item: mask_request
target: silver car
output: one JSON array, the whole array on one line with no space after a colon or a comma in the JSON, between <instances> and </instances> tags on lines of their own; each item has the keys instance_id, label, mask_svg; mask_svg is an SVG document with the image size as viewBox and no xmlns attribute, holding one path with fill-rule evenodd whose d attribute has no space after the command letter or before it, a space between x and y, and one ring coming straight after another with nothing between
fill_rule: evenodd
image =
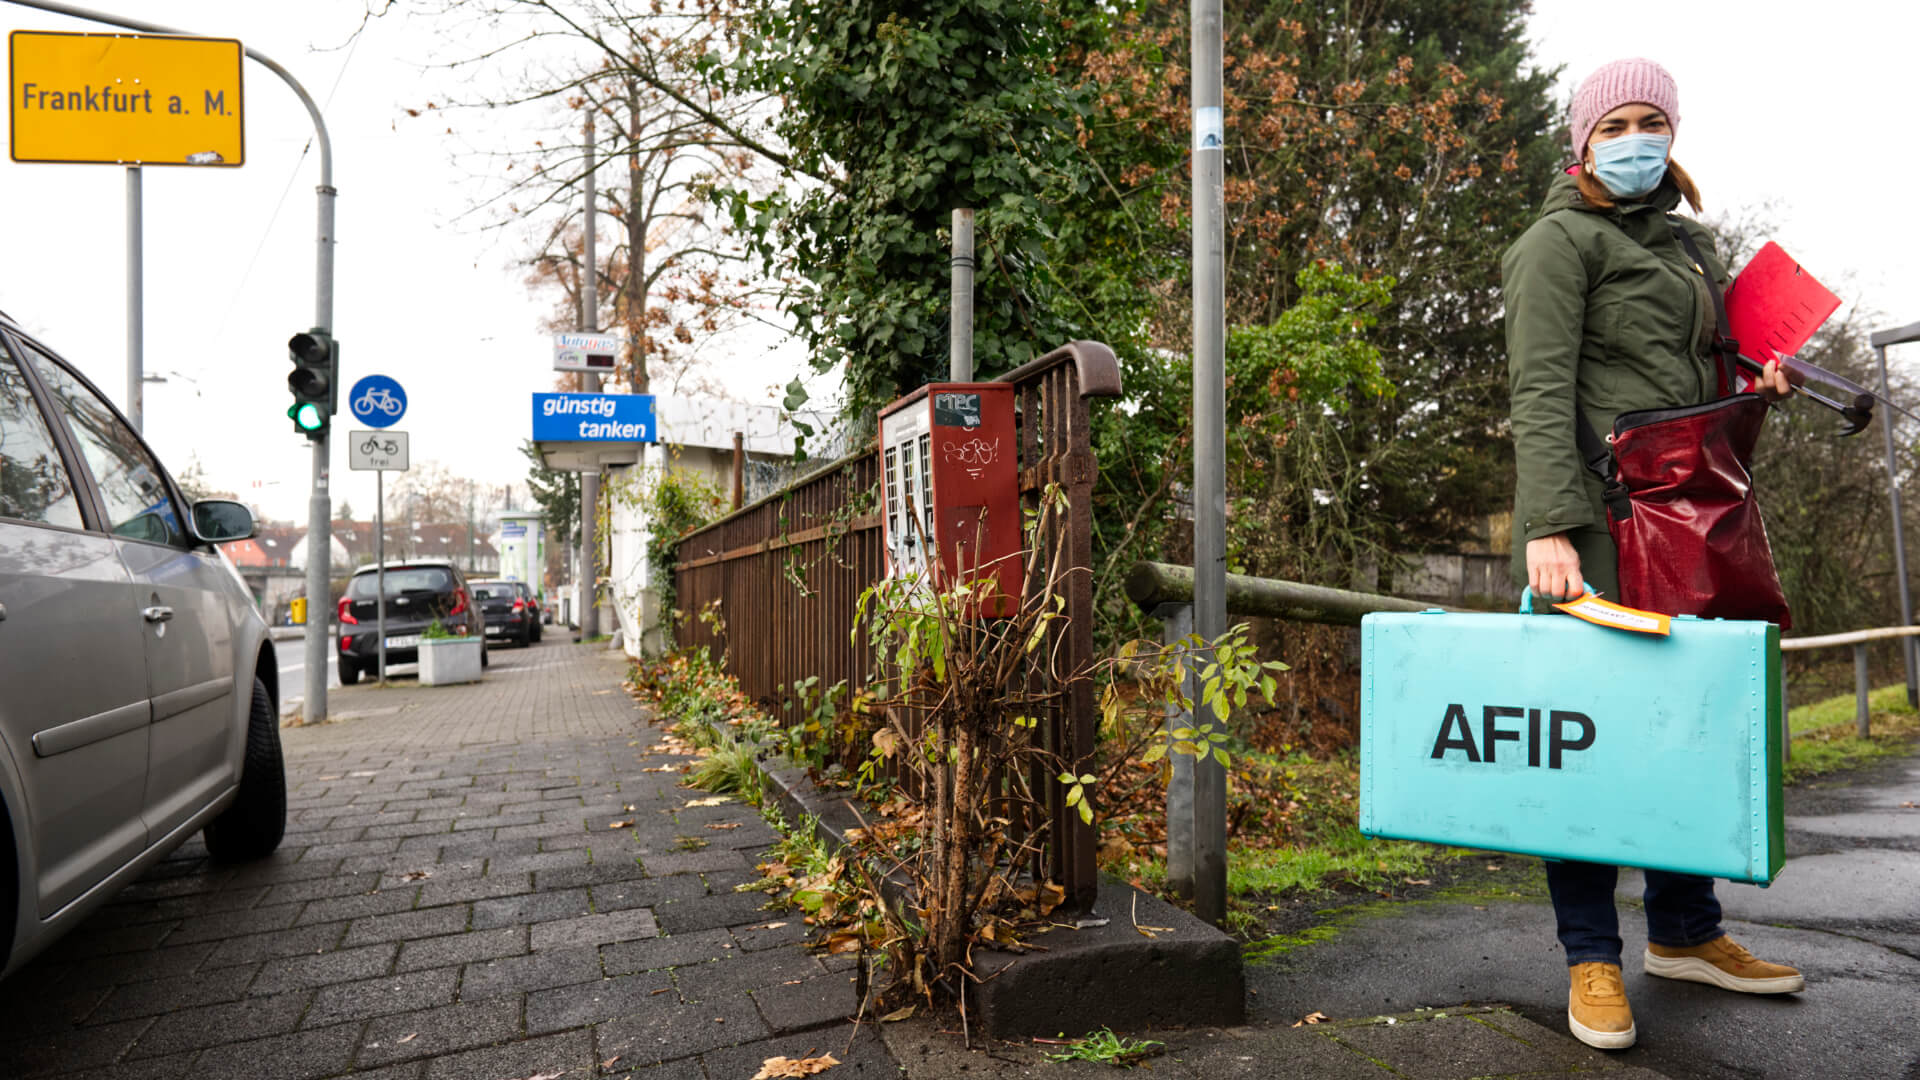
<instances>
[{"instance_id":1,"label":"silver car","mask_svg":"<svg viewBox=\"0 0 1920 1080\"><path fill-rule=\"evenodd\" d=\"M240 577L214 543L252 536L254 521L245 505L216 499L188 505L150 450L107 400L81 376L0 314L0 976L12 971L179 844L201 829L215 859L248 859L273 852L284 833L286 797L278 730L278 667L266 627Z\"/></svg>"}]
</instances>

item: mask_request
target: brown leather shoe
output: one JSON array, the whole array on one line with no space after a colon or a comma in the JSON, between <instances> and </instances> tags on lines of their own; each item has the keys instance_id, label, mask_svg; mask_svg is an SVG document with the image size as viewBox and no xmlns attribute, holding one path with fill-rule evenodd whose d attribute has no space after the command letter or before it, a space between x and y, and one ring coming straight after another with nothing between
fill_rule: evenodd
<instances>
[{"instance_id":1,"label":"brown leather shoe","mask_svg":"<svg viewBox=\"0 0 1920 1080\"><path fill-rule=\"evenodd\" d=\"M1794 993L1804 989L1804 979L1799 971L1791 967L1761 961L1729 937L1724 935L1704 944L1688 948L1675 948L1650 943L1645 954L1645 969L1648 974L1674 979L1700 982L1739 992L1762 994Z\"/></svg>"},{"instance_id":2,"label":"brown leather shoe","mask_svg":"<svg viewBox=\"0 0 1920 1080\"><path fill-rule=\"evenodd\" d=\"M1625 993L1620 966L1608 963L1590 962L1570 966L1569 1026L1573 1035L1585 1044L1602 1049L1623 1049L1634 1045L1637 1031Z\"/></svg>"}]
</instances>

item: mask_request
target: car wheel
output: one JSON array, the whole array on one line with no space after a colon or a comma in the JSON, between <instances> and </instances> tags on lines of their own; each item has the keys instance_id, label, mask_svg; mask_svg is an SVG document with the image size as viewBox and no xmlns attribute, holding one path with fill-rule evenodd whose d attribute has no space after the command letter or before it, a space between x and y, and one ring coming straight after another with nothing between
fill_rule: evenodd
<instances>
[{"instance_id":1,"label":"car wheel","mask_svg":"<svg viewBox=\"0 0 1920 1080\"><path fill-rule=\"evenodd\" d=\"M286 784L275 704L262 679L254 678L244 760L238 793L235 802L204 828L204 839L212 857L225 861L256 859L272 853L279 845L284 833L287 809Z\"/></svg>"},{"instance_id":2,"label":"car wheel","mask_svg":"<svg viewBox=\"0 0 1920 1080\"><path fill-rule=\"evenodd\" d=\"M342 686L351 686L356 684L360 677L360 670L355 664L342 656L337 662L337 671L339 680Z\"/></svg>"},{"instance_id":3,"label":"car wheel","mask_svg":"<svg viewBox=\"0 0 1920 1080\"><path fill-rule=\"evenodd\" d=\"M489 668L489 652L483 641L481 660L481 666L483 670Z\"/></svg>"},{"instance_id":4,"label":"car wheel","mask_svg":"<svg viewBox=\"0 0 1920 1080\"><path fill-rule=\"evenodd\" d=\"M542 634L540 623L536 620L531 626L529 632L529 639L530 643L536 644L540 642Z\"/></svg>"}]
</instances>

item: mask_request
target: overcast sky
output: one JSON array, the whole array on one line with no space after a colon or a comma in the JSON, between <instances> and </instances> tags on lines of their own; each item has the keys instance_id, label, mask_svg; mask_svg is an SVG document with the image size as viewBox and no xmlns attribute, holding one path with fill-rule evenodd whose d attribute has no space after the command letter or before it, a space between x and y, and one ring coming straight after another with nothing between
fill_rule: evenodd
<instances>
[{"instance_id":1,"label":"overcast sky","mask_svg":"<svg viewBox=\"0 0 1920 1080\"><path fill-rule=\"evenodd\" d=\"M237 37L286 65L327 108L339 193L335 318L347 383L370 372L392 375L407 387L414 461L433 459L492 488L525 479L518 445L528 429L528 394L551 387L549 336L539 328L551 304L529 294L513 264L527 249L522 231L489 232L463 213L476 190L454 158L463 143L439 122L409 121L403 109L446 99L450 76L434 64L448 49L431 27L401 17L377 22L348 49L362 6L359 0L305 0L297 5L226 0L121 0L137 17L208 35ZM1907 49L1920 37L1920 6L1851 0L1822 3L1537 0L1530 35L1541 64L1567 66L1560 101L1590 68L1621 55L1647 55L1669 66L1679 82L1682 115L1674 151L1698 180L1713 215L1772 205L1777 241L1847 300L1884 315L1875 325L1920 321L1920 217L1907 210L1915 153L1905 145L1914 96ZM176 474L197 456L210 478L278 517L305 521L309 452L285 417L286 337L313 322L315 154L301 156L311 125L290 91L261 66L246 70L247 165L233 170L146 169L146 370L169 381L146 386L147 435ZM119 167L0 163L0 204L7 211L7 257L0 260L0 307L80 367L118 403L125 389L125 175ZM795 372L792 350L771 355L762 335L725 345L720 368L735 395L756 401ZM332 492L367 517L373 505L371 474L350 473L336 437ZM6 28L88 30L87 24L0 2Z\"/></svg>"}]
</instances>

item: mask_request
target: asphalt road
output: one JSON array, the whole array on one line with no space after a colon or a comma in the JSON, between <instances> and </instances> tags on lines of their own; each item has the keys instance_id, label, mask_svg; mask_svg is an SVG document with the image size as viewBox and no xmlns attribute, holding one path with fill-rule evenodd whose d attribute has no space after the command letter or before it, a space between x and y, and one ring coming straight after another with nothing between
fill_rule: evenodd
<instances>
[{"instance_id":1,"label":"asphalt road","mask_svg":"<svg viewBox=\"0 0 1920 1080\"><path fill-rule=\"evenodd\" d=\"M1803 994L1768 999L1650 977L1641 971L1646 927L1638 909L1639 874L1622 873L1621 911L1627 987L1639 1029L1639 1044L1617 1058L1677 1078L1920 1078L1920 808L1920 757L1907 757L1787 793L1789 862L1769 889L1721 882L1719 891L1729 932L1761 956L1802 967L1809 985ZM1264 1020L1294 1019L1315 1011L1341 1018L1468 1003L1505 1003L1535 1022L1564 1032L1567 980L1550 907L1543 901L1488 901L1380 906L1352 919L1330 940L1296 949L1248 970L1257 1011Z\"/></svg>"},{"instance_id":2,"label":"asphalt road","mask_svg":"<svg viewBox=\"0 0 1920 1080\"><path fill-rule=\"evenodd\" d=\"M304 699L306 662L304 638L296 636L274 640L279 667L282 705L283 710L295 701ZM340 687L337 670L337 638L330 635L328 641L327 659L328 685L329 689Z\"/></svg>"}]
</instances>

